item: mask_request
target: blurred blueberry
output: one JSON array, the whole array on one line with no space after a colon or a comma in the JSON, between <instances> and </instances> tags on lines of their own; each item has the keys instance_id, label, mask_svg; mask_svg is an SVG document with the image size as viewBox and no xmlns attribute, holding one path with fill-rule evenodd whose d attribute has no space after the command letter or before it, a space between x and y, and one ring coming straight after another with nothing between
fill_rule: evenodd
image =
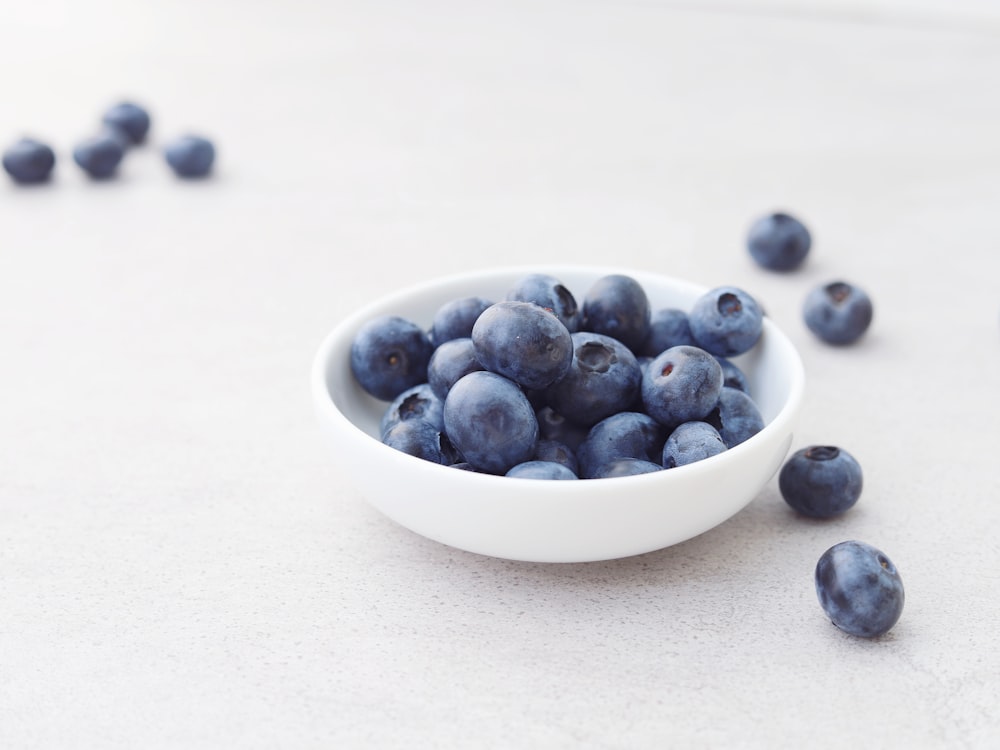
<instances>
[{"instance_id":1,"label":"blurred blueberry","mask_svg":"<svg viewBox=\"0 0 1000 750\"><path fill-rule=\"evenodd\" d=\"M31 138L22 138L9 147L3 154L2 163L4 169L14 181L20 184L35 184L47 181L52 173L55 163L55 155L52 149L46 144Z\"/></svg>"},{"instance_id":2,"label":"blurred blueberry","mask_svg":"<svg viewBox=\"0 0 1000 750\"><path fill-rule=\"evenodd\" d=\"M92 179L108 179L114 175L125 154L125 150L119 137L111 133L105 131L84 140L75 147L73 153L74 160Z\"/></svg>"},{"instance_id":3,"label":"blurred blueberry","mask_svg":"<svg viewBox=\"0 0 1000 750\"><path fill-rule=\"evenodd\" d=\"M827 343L839 345L844 345L852 343L861 337L869 327L873 318L873 306L870 298L865 291L855 285L841 281L835 281L815 288L807 295L803 307L803 315L806 325L814 334Z\"/></svg>"},{"instance_id":4,"label":"blurred blueberry","mask_svg":"<svg viewBox=\"0 0 1000 750\"><path fill-rule=\"evenodd\" d=\"M751 225L747 239L747 247L752 258L761 266L769 270L784 271L792 270L800 266L810 251L812 240L809 231L801 221L786 213L776 212L760 218Z\"/></svg>"},{"instance_id":5,"label":"blurred blueberry","mask_svg":"<svg viewBox=\"0 0 1000 750\"><path fill-rule=\"evenodd\" d=\"M537 460L531 460L516 465L507 471L505 476L510 477L550 480L574 480L578 479L575 473L565 465L553 461Z\"/></svg>"},{"instance_id":6,"label":"blurred blueberry","mask_svg":"<svg viewBox=\"0 0 1000 750\"><path fill-rule=\"evenodd\" d=\"M204 137L193 135L186 135L169 142L165 147L164 152L167 163L180 178L195 178L207 176L212 169L216 156L216 151L212 142Z\"/></svg>"},{"instance_id":7,"label":"blurred blueberry","mask_svg":"<svg viewBox=\"0 0 1000 750\"><path fill-rule=\"evenodd\" d=\"M111 107L105 112L102 121L107 127L116 129L125 135L131 144L138 144L144 142L150 127L150 117L146 109L135 103L125 101Z\"/></svg>"},{"instance_id":8,"label":"blurred blueberry","mask_svg":"<svg viewBox=\"0 0 1000 750\"><path fill-rule=\"evenodd\" d=\"M759 304L750 294L739 288L731 286L723 286L711 290L697 299L689 312L689 323L692 335L698 346L717 356L732 357L748 351L756 344L762 333L763 321L763 312Z\"/></svg>"}]
</instances>

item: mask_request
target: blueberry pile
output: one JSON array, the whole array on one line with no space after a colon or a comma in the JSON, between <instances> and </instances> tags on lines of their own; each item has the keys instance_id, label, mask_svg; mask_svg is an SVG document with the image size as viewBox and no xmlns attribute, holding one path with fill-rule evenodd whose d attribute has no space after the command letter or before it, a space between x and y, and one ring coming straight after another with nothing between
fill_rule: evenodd
<instances>
[{"instance_id":1,"label":"blueberry pile","mask_svg":"<svg viewBox=\"0 0 1000 750\"><path fill-rule=\"evenodd\" d=\"M75 144L72 150L73 162L93 180L105 180L113 178L130 149L146 142L152 121L147 109L133 102L125 101L114 105L103 114L98 131ZM50 145L33 138L26 137L18 140L3 152L2 163L4 169L16 184L25 185L44 183L50 179L57 163L55 152ZM211 172L215 159L215 148L212 142L202 136L186 135L167 142L163 152L166 163L177 176L184 179L204 177Z\"/></svg>"},{"instance_id":2,"label":"blueberry pile","mask_svg":"<svg viewBox=\"0 0 1000 750\"><path fill-rule=\"evenodd\" d=\"M748 390L746 375L730 359L753 349L762 334L763 316L759 303L742 289L726 285L703 294L688 311L677 309L652 310L645 289L632 277L620 274L605 275L594 283L580 301L557 277L534 273L513 284L502 301L471 297L448 301L435 314L429 331L402 316L386 315L367 321L353 338L350 363L355 379L365 392L388 403L379 427L383 443L401 451L440 464L481 473L557 480L617 477L670 469L715 456L754 436L765 423Z\"/></svg>"}]
</instances>

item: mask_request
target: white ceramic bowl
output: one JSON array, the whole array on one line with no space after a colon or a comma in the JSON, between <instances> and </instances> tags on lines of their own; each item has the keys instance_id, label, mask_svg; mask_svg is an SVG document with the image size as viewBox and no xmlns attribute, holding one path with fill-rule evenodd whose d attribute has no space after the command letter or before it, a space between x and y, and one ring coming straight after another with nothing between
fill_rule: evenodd
<instances>
[{"instance_id":1,"label":"white ceramic bowl","mask_svg":"<svg viewBox=\"0 0 1000 750\"><path fill-rule=\"evenodd\" d=\"M631 477L572 481L516 479L457 470L412 457L383 445L378 438L379 422L387 404L370 397L354 382L349 363L352 338L363 323L379 314L397 314L429 328L434 314L445 301L476 294L499 302L513 283L529 273L547 273L561 280L581 304L593 281L610 273L627 273L643 285L654 309L671 306L687 309L707 288L645 271L606 267L542 266L503 268L447 277L391 294L363 308L337 325L320 346L310 377L317 417L332 443L331 457L364 498L388 517L415 532L450 546L490 556L536 562L582 562L624 557L660 549L699 535L730 518L752 501L779 468L790 447L794 420L799 410L804 384L802 361L787 337L767 318L762 338L752 351L733 359L748 376L751 393L765 420L766 428L745 442L714 457L682 467Z\"/></svg>"}]
</instances>

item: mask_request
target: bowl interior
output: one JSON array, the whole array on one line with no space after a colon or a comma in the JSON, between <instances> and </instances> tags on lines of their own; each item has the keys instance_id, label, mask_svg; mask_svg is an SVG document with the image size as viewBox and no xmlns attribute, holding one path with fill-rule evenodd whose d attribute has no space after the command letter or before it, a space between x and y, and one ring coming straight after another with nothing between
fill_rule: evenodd
<instances>
[{"instance_id":1,"label":"bowl interior","mask_svg":"<svg viewBox=\"0 0 1000 750\"><path fill-rule=\"evenodd\" d=\"M377 315L396 313L428 329L438 307L451 300L476 294L498 302L515 282L529 273L546 273L560 279L580 304L597 278L612 273L627 273L644 286L653 310L663 307L688 308L708 288L645 271L605 267L540 266L508 268L451 276L386 295L341 322L322 343L313 366L312 385L317 414L347 475L365 498L391 518L417 532L450 545L487 555L537 561L583 561L626 556L664 547L708 530L744 507L776 471L790 446L793 422L801 400L804 379L801 361L793 346L770 320L765 319L764 334L754 350L732 359L747 375L750 391L765 420L766 428L749 440L720 455L692 465L635 477L567 482L510 479L454 470L402 454L378 442L379 423L387 404L368 395L356 383L348 365L351 342L360 326Z\"/></svg>"}]
</instances>

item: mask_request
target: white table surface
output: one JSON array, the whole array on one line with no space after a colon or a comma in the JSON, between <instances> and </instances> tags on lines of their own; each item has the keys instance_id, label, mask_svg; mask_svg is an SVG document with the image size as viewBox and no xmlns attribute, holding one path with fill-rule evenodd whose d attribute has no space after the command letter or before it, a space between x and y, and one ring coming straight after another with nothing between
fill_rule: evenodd
<instances>
[{"instance_id":1,"label":"white table surface","mask_svg":"<svg viewBox=\"0 0 1000 750\"><path fill-rule=\"evenodd\" d=\"M57 178L41 189L0 188L0 748L333 748L994 747L1000 732L1000 395L1000 11L990 2L677 3L645 1L413 2L36 0L4 5L0 140L32 132L58 149ZM865 467L865 494L848 516L827 523L800 520L782 502L774 480L731 521L685 544L629 559L566 566L487 559L425 540L377 514L345 481L313 418L307 375L316 346L338 320L373 296L450 271L544 261L618 264L752 290L800 348L809 380L795 447L830 442L851 451ZM907 587L906 611L889 636L870 642L843 635L822 614L813 591L812 568L826 547L851 537L879 545L898 565ZM151 144L128 155L118 180L91 185L70 161L71 144L93 130L102 108L123 95L148 104L155 120ZM807 289L838 276L863 285L876 301L875 325L859 346L835 350L812 339L798 313ZM773 207L797 212L815 232L815 250L801 272L777 276L754 267L742 245L748 221ZM216 178L195 185L172 180L157 151L164 139L191 128L215 138L220 151Z\"/></svg>"}]
</instances>

